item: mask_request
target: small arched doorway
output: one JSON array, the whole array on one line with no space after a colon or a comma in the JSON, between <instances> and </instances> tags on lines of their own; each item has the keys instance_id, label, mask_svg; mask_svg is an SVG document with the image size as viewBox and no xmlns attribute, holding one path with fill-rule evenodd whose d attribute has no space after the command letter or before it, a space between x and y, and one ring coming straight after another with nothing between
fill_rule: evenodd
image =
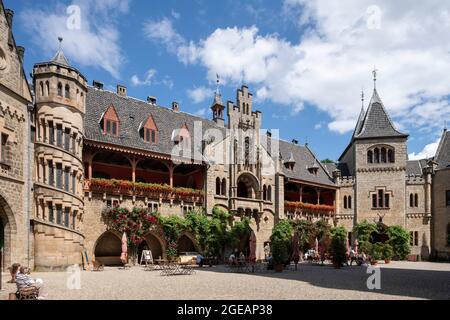
<instances>
[{"instance_id":1,"label":"small arched doorway","mask_svg":"<svg viewBox=\"0 0 450 320\"><path fill-rule=\"evenodd\" d=\"M190 237L185 234L181 236L178 242L178 253L187 252L196 252L197 250L197 249L193 241Z\"/></svg>"},{"instance_id":2,"label":"small arched doorway","mask_svg":"<svg viewBox=\"0 0 450 320\"><path fill-rule=\"evenodd\" d=\"M121 245L121 240L118 235L111 231L107 231L100 236L97 241L94 249L95 259L103 264L111 266L115 266L122 265L120 258L122 250Z\"/></svg>"}]
</instances>

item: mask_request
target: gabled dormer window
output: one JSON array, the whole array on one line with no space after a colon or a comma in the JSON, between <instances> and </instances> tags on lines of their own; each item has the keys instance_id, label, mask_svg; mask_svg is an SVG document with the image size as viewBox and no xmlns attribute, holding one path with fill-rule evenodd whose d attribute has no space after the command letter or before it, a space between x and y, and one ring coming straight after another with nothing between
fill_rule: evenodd
<instances>
[{"instance_id":1,"label":"gabled dormer window","mask_svg":"<svg viewBox=\"0 0 450 320\"><path fill-rule=\"evenodd\" d=\"M141 127L140 130L140 135L142 139L146 142L153 144L156 144L158 139L157 132L158 130L152 116L150 116Z\"/></svg>"},{"instance_id":2,"label":"gabled dormer window","mask_svg":"<svg viewBox=\"0 0 450 320\"><path fill-rule=\"evenodd\" d=\"M110 105L103 115L101 120L100 123L100 127L101 127L104 134L110 134L108 135L118 136L120 131L120 121L116 111L113 105Z\"/></svg>"},{"instance_id":3,"label":"gabled dormer window","mask_svg":"<svg viewBox=\"0 0 450 320\"><path fill-rule=\"evenodd\" d=\"M173 131L172 139L176 145L179 145L181 149L186 150L190 149L190 134L188 128L186 124L182 124L184 125L179 129Z\"/></svg>"}]
</instances>

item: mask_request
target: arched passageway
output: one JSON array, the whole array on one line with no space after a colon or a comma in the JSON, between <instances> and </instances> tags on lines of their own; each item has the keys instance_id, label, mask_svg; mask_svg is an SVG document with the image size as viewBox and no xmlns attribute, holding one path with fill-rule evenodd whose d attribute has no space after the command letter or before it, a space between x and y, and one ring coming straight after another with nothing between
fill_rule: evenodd
<instances>
[{"instance_id":1,"label":"arched passageway","mask_svg":"<svg viewBox=\"0 0 450 320\"><path fill-rule=\"evenodd\" d=\"M154 235L150 233L144 238L146 239L145 244L146 242L147 247L152 253L153 260L154 259L160 259L164 258L164 254L163 247L160 240ZM138 254L141 255L141 253Z\"/></svg>"},{"instance_id":2,"label":"arched passageway","mask_svg":"<svg viewBox=\"0 0 450 320\"><path fill-rule=\"evenodd\" d=\"M111 231L107 231L99 237L96 243L94 251L95 257L96 260L102 262L103 264L113 266L118 265L122 265L120 258L122 249L121 248L121 239L115 234Z\"/></svg>"},{"instance_id":3,"label":"arched passageway","mask_svg":"<svg viewBox=\"0 0 450 320\"><path fill-rule=\"evenodd\" d=\"M259 185L257 180L253 175L246 173L245 173L240 176L239 177L237 183L237 196L240 198L246 198L255 199L259 198L258 192L259 190Z\"/></svg>"},{"instance_id":4,"label":"arched passageway","mask_svg":"<svg viewBox=\"0 0 450 320\"><path fill-rule=\"evenodd\" d=\"M178 253L187 252L193 252L197 251L196 247L192 239L186 235L182 235L179 240L178 243Z\"/></svg>"},{"instance_id":5,"label":"arched passageway","mask_svg":"<svg viewBox=\"0 0 450 320\"><path fill-rule=\"evenodd\" d=\"M3 248L2 264L7 266L13 263L12 259L12 255L11 244L13 240L14 236L16 232L16 227L14 218L13 213L10 207L4 198L0 195L0 248Z\"/></svg>"}]
</instances>

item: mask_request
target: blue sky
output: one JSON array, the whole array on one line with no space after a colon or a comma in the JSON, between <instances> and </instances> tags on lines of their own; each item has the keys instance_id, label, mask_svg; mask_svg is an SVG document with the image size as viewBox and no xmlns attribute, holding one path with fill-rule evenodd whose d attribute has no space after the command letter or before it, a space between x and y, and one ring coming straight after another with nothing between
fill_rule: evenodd
<instances>
[{"instance_id":1,"label":"blue sky","mask_svg":"<svg viewBox=\"0 0 450 320\"><path fill-rule=\"evenodd\" d=\"M450 90L449 27L450 5L434 1L395 1L312 1L296 0L274 1L252 0L242 2L233 0L223 1L192 0L184 1L100 0L93 2L87 0L61 1L4 0L5 6L15 11L14 28L16 42L26 48L26 73L31 72L34 63L48 60L57 51L59 34L64 37L64 51L73 65L80 69L90 82L95 79L104 82L107 89L114 90L117 83L126 85L129 96L144 99L149 95L156 96L160 105L170 106L172 101L178 101L183 111L208 117L217 72L222 78L221 92L224 100L235 100L237 88L244 82L254 94L254 108L263 111L263 128L280 129L280 137L286 140L298 139L303 145L306 140L320 158L337 159L348 143L361 107L361 89L365 91L367 105L373 88L372 69L378 69L378 91L395 124L401 130L410 134L408 149L411 159L434 155L445 120L450 118L449 94ZM80 13L67 9L71 5L76 5Z\"/></svg>"}]
</instances>

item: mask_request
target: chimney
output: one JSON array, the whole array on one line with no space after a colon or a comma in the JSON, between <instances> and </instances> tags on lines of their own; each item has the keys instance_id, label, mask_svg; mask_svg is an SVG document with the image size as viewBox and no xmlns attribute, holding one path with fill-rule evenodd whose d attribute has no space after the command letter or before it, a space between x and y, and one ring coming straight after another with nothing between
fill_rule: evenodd
<instances>
[{"instance_id":1,"label":"chimney","mask_svg":"<svg viewBox=\"0 0 450 320\"><path fill-rule=\"evenodd\" d=\"M156 97L152 96L148 96L147 99L148 104L155 105L156 105L157 101Z\"/></svg>"},{"instance_id":2,"label":"chimney","mask_svg":"<svg viewBox=\"0 0 450 320\"><path fill-rule=\"evenodd\" d=\"M293 144L298 145L298 140L294 139L292 141Z\"/></svg>"},{"instance_id":3,"label":"chimney","mask_svg":"<svg viewBox=\"0 0 450 320\"><path fill-rule=\"evenodd\" d=\"M103 88L104 84L102 82L95 80L94 79L92 84L94 88L99 90L103 90Z\"/></svg>"},{"instance_id":4,"label":"chimney","mask_svg":"<svg viewBox=\"0 0 450 320\"><path fill-rule=\"evenodd\" d=\"M20 59L21 63L23 63L24 58L25 48L22 46L17 46L17 53Z\"/></svg>"},{"instance_id":5,"label":"chimney","mask_svg":"<svg viewBox=\"0 0 450 320\"><path fill-rule=\"evenodd\" d=\"M178 102L174 102L176 101L172 102L172 110L175 112L179 112L180 110L179 111L179 106Z\"/></svg>"},{"instance_id":6,"label":"chimney","mask_svg":"<svg viewBox=\"0 0 450 320\"><path fill-rule=\"evenodd\" d=\"M10 29L12 29L12 25L13 21L14 11L10 9L5 9L5 15L8 23L10 27Z\"/></svg>"},{"instance_id":7,"label":"chimney","mask_svg":"<svg viewBox=\"0 0 450 320\"><path fill-rule=\"evenodd\" d=\"M117 87L117 94L121 96L125 96L123 97L127 96L127 91L125 86L118 84Z\"/></svg>"}]
</instances>

